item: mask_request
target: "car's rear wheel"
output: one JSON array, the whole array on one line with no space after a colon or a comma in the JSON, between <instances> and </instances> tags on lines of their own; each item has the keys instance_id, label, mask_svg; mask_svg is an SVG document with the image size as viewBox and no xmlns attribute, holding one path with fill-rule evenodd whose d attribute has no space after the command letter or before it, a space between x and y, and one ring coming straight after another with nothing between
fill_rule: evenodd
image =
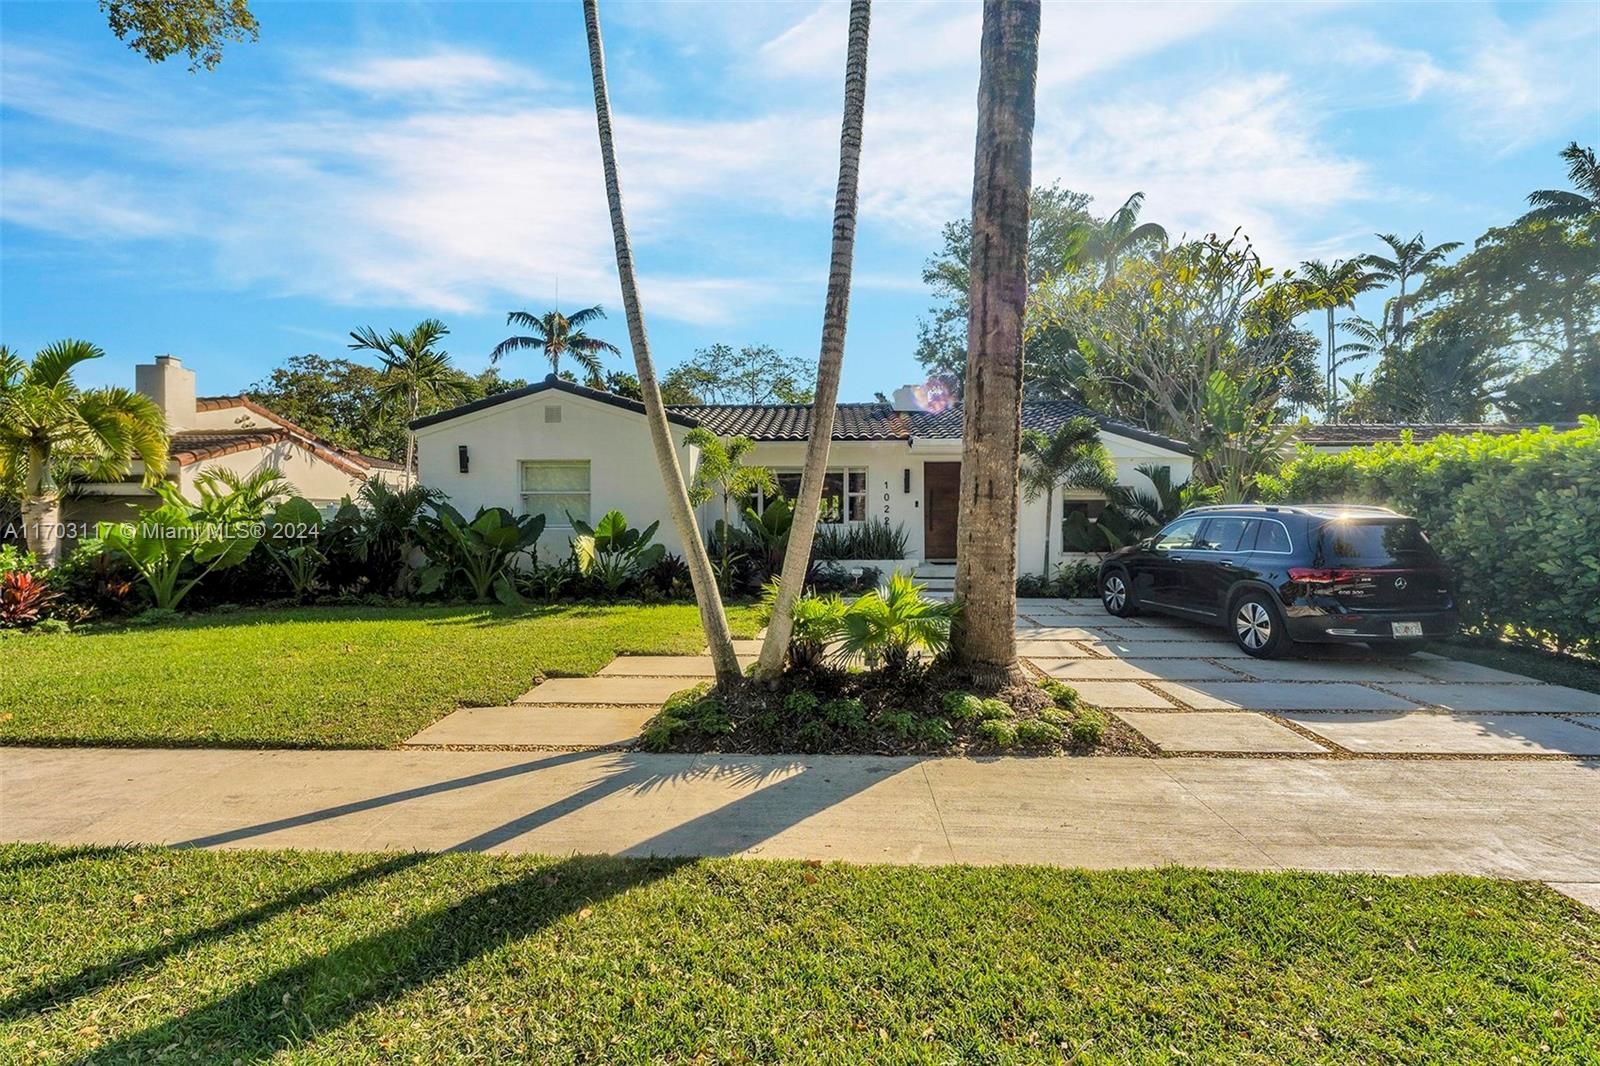
<instances>
[{"instance_id":1,"label":"car's rear wheel","mask_svg":"<svg viewBox=\"0 0 1600 1066\"><path fill-rule=\"evenodd\" d=\"M1268 597L1261 593L1250 592L1235 601L1231 615L1230 629L1238 647L1249 655L1261 658L1277 658L1288 650L1290 643L1282 617Z\"/></svg>"},{"instance_id":2,"label":"car's rear wheel","mask_svg":"<svg viewBox=\"0 0 1600 1066\"><path fill-rule=\"evenodd\" d=\"M1119 570L1110 570L1101 576L1101 600L1107 612L1117 617L1132 617L1140 612L1126 572Z\"/></svg>"}]
</instances>

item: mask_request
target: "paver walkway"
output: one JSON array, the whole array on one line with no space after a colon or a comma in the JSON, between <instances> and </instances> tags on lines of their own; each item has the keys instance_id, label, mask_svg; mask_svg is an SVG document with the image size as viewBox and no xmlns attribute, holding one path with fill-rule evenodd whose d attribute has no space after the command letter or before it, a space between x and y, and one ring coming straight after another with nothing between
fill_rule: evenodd
<instances>
[{"instance_id":1,"label":"paver walkway","mask_svg":"<svg viewBox=\"0 0 1600 1066\"><path fill-rule=\"evenodd\" d=\"M1600 762L1356 761L1237 759L932 759L856 757L701 757L620 752L282 751L2 748L0 839L91 844L138 842L200 846L523 851L570 853L735 855L916 863L1015 862L1100 867L1182 864L1218 868L1456 872L1579 883L1600 882Z\"/></svg>"}]
</instances>

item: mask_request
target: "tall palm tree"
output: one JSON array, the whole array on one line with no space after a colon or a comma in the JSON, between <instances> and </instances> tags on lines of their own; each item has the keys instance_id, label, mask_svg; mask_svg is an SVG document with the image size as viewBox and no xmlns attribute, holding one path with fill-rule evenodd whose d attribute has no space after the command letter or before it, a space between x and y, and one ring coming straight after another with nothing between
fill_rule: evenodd
<instances>
[{"instance_id":1,"label":"tall palm tree","mask_svg":"<svg viewBox=\"0 0 1600 1066\"><path fill-rule=\"evenodd\" d=\"M1331 265L1317 259L1301 263L1302 276L1297 283L1298 296L1309 309L1326 311L1327 357L1325 380L1327 391L1327 413L1330 421L1337 421L1338 407L1336 368L1335 313L1338 308L1352 306L1356 296L1378 287L1380 281L1367 270L1362 259L1334 260Z\"/></svg>"},{"instance_id":2,"label":"tall palm tree","mask_svg":"<svg viewBox=\"0 0 1600 1066\"><path fill-rule=\"evenodd\" d=\"M1462 242L1446 242L1428 249L1420 231L1413 238L1403 241L1393 234L1376 234L1377 238L1389 247L1391 256L1371 254L1362 257L1362 263L1371 270L1373 278L1380 283L1397 282L1399 290L1391 305L1394 318L1394 340L1397 350L1403 351L1406 331L1405 312L1407 304L1407 285L1410 278L1423 275L1442 262L1447 255L1462 246Z\"/></svg>"},{"instance_id":3,"label":"tall palm tree","mask_svg":"<svg viewBox=\"0 0 1600 1066\"><path fill-rule=\"evenodd\" d=\"M25 541L44 565L55 566L60 560L60 482L70 477L98 481L120 481L136 459L143 464L143 481L147 486L157 484L165 475L168 445L166 426L160 409L149 398L124 388L78 389L71 376L74 366L104 356L103 350L87 341L66 339L37 352L30 364L0 345L0 487L17 495L22 503Z\"/></svg>"},{"instance_id":4,"label":"tall palm tree","mask_svg":"<svg viewBox=\"0 0 1600 1066\"><path fill-rule=\"evenodd\" d=\"M1065 422L1049 435L1036 430L1025 431L1021 441L1022 467L1022 486L1026 500L1031 502L1042 494L1045 498L1045 532L1042 576L1048 579L1050 572L1050 550L1055 524L1054 498L1057 489L1067 490L1074 489L1097 491L1109 497L1116 491L1116 469L1109 453L1099 439L1097 423L1091 418L1080 415Z\"/></svg>"},{"instance_id":5,"label":"tall palm tree","mask_svg":"<svg viewBox=\"0 0 1600 1066\"><path fill-rule=\"evenodd\" d=\"M622 299L639 385L671 519L683 547L718 685L737 685L742 675L725 612L705 545L701 540L669 428L645 328L618 176L597 0L583 0L599 140Z\"/></svg>"},{"instance_id":6,"label":"tall palm tree","mask_svg":"<svg viewBox=\"0 0 1600 1066\"><path fill-rule=\"evenodd\" d=\"M1102 223L1083 223L1075 230L1074 239L1077 249L1073 259L1084 262L1098 262L1103 268L1102 285L1109 284L1115 274L1119 260L1124 254L1145 244L1166 245L1169 236L1163 226L1153 222L1140 223L1138 219L1146 195L1141 191L1134 193Z\"/></svg>"},{"instance_id":7,"label":"tall palm tree","mask_svg":"<svg viewBox=\"0 0 1600 1066\"><path fill-rule=\"evenodd\" d=\"M963 449L957 539L956 599L963 604L952 647L958 659L984 680L1002 681L1017 673L1015 626L1021 410L1032 150L1040 20L1040 0L984 0L972 222L967 365L964 394Z\"/></svg>"},{"instance_id":8,"label":"tall palm tree","mask_svg":"<svg viewBox=\"0 0 1600 1066\"><path fill-rule=\"evenodd\" d=\"M1518 222L1545 221L1567 224L1587 221L1587 230L1591 237L1600 236L1600 163L1593 148L1581 148L1574 140L1560 154L1568 165L1568 175L1574 190L1538 190L1528 195L1528 201L1534 208L1522 217Z\"/></svg>"},{"instance_id":9,"label":"tall palm tree","mask_svg":"<svg viewBox=\"0 0 1600 1066\"><path fill-rule=\"evenodd\" d=\"M870 0L852 0L850 9L838 173L829 278L826 295L817 378L805 463L772 615L757 667L757 677L774 680L782 670L792 631L792 611L802 589L813 544L832 435L846 333L856 223L870 22Z\"/></svg>"},{"instance_id":10,"label":"tall palm tree","mask_svg":"<svg viewBox=\"0 0 1600 1066\"><path fill-rule=\"evenodd\" d=\"M415 439L409 430L409 423L418 417L425 398L444 403L464 401L472 396L472 385L453 367L449 354L434 347L449 331L439 319L425 319L406 334L392 329L387 335L380 335L370 326L350 333L352 350L369 350L377 354L384 366L376 392L381 404L401 411L408 427L404 465L407 472L414 471Z\"/></svg>"},{"instance_id":11,"label":"tall palm tree","mask_svg":"<svg viewBox=\"0 0 1600 1066\"><path fill-rule=\"evenodd\" d=\"M600 305L595 305L566 316L554 309L539 317L525 311L508 312L507 323L528 330L528 334L512 336L498 344L491 353L491 362L495 363L511 352L527 349L541 350L550 363L552 375L559 374L561 357L568 356L585 370L589 387L604 388L603 369L600 357L602 353L620 354L620 349L609 342L588 336L581 328L589 322L606 317Z\"/></svg>"}]
</instances>

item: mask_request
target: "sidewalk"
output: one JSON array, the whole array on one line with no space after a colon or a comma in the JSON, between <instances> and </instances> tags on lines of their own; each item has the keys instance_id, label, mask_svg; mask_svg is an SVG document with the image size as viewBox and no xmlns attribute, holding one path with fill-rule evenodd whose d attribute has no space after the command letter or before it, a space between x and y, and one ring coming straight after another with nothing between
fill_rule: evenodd
<instances>
[{"instance_id":1,"label":"sidewalk","mask_svg":"<svg viewBox=\"0 0 1600 1066\"><path fill-rule=\"evenodd\" d=\"M735 855L903 863L1032 863L1092 867L1183 865L1220 868L1466 873L1561 882L1600 882L1600 762L1070 758L962 760L877 757L716 757L604 751L554 752L397 750L350 752L3 748L0 752L0 839L65 843L139 843L358 850L507 850L552 853Z\"/></svg>"}]
</instances>

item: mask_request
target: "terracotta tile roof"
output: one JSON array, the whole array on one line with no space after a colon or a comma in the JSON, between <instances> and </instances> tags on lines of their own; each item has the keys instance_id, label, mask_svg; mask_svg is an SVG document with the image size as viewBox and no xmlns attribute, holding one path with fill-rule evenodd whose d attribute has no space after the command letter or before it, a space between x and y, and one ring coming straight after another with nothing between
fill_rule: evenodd
<instances>
[{"instance_id":1,"label":"terracotta tile roof","mask_svg":"<svg viewBox=\"0 0 1600 1066\"><path fill-rule=\"evenodd\" d=\"M170 436L169 457L181 466L185 466L243 451L291 440L291 434L284 430L275 428L247 430L203 430L181 431Z\"/></svg>"},{"instance_id":2,"label":"terracotta tile roof","mask_svg":"<svg viewBox=\"0 0 1600 1066\"><path fill-rule=\"evenodd\" d=\"M283 417L243 395L231 396L199 397L196 401L197 411L212 411L240 407L304 439L305 444L315 453L352 473L362 473L371 468L402 470L403 464L339 446ZM360 468L351 471L350 466Z\"/></svg>"},{"instance_id":3,"label":"terracotta tile roof","mask_svg":"<svg viewBox=\"0 0 1600 1066\"><path fill-rule=\"evenodd\" d=\"M1425 441L1444 435L1468 435L1472 434L1509 435L1540 428L1538 423L1341 423L1309 425L1296 430L1297 439L1307 444L1328 446L1341 445L1355 446L1400 441L1404 433L1409 432L1413 441ZM1553 429L1566 430L1578 428L1578 422L1551 423Z\"/></svg>"}]
</instances>

